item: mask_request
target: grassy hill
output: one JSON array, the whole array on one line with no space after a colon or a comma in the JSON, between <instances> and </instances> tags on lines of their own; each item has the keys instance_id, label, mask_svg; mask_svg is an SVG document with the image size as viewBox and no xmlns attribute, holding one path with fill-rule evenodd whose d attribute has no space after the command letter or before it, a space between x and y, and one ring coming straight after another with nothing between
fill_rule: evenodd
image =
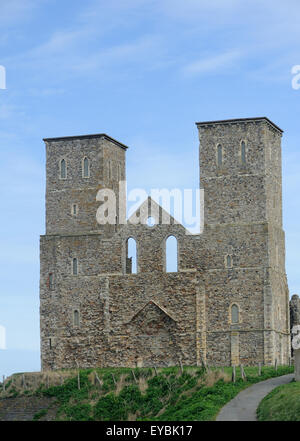
<instances>
[{"instance_id":1,"label":"grassy hill","mask_svg":"<svg viewBox=\"0 0 300 441\"><path fill-rule=\"evenodd\" d=\"M280 386L276 388L269 394L263 399L258 408L257 415L259 421L300 421L300 382L295 382L295 381L288 384Z\"/></svg>"},{"instance_id":2,"label":"grassy hill","mask_svg":"<svg viewBox=\"0 0 300 441\"><path fill-rule=\"evenodd\" d=\"M17 374L8 380L5 392L0 393L3 398L0 403L5 404L5 399L12 397L17 398L26 395L28 399L45 398L51 398L51 405L49 411L52 415L54 406L56 416L51 418L57 420L79 420L118 421L122 420L157 421L175 421L214 420L220 409L240 391L254 383L276 376L293 372L293 367L285 367L279 366L277 371L271 367L263 367L261 376L258 376L258 367L244 367L247 379L243 381L238 368L236 383L231 382L232 368L206 370L198 367L184 367L182 372L180 368L176 367L154 369L150 368L100 368L75 371L63 371L44 374L43 381L37 388L36 378L33 382L26 373L26 389L22 388L22 374ZM34 419L47 419L48 409L42 409L34 415ZM51 385L54 380L62 384Z\"/></svg>"}]
</instances>

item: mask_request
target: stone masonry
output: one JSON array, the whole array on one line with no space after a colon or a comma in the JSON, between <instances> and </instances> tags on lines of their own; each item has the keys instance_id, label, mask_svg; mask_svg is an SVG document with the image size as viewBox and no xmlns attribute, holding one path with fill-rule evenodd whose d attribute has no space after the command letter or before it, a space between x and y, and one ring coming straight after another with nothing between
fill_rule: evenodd
<instances>
[{"instance_id":1,"label":"stone masonry","mask_svg":"<svg viewBox=\"0 0 300 441\"><path fill-rule=\"evenodd\" d=\"M204 189L204 230L202 234L188 234L184 227L172 219L170 224L162 223L166 212L149 198L137 211L142 223L135 225L129 222L123 226L116 217L116 225L99 225L96 220L96 212L100 204L95 197L100 188L114 189L118 206L126 204L125 196L119 192L119 182L126 179L125 164L126 146L104 134L45 139L47 179L46 194L46 234L41 236L40 316L42 369L106 366L159 366L178 365L181 360L184 365L252 365L261 362L265 364L287 363L290 356L290 330L289 295L285 270L285 241L282 225L281 154L282 131L266 117L196 123L200 142L200 188ZM176 236L178 248L178 272L166 272L166 241L169 236ZM127 252L128 238L134 238L137 245L137 274L132 274ZM150 213L156 220L152 228L146 222ZM155 215L147 210L154 207Z\"/></svg>"},{"instance_id":2,"label":"stone masonry","mask_svg":"<svg viewBox=\"0 0 300 441\"><path fill-rule=\"evenodd\" d=\"M297 325L300 325L300 300L299 295L295 294L291 297L290 304L290 321L291 339L291 343L293 338L292 331L293 327ZM295 354L292 346L291 348L291 355L294 356Z\"/></svg>"},{"instance_id":3,"label":"stone masonry","mask_svg":"<svg viewBox=\"0 0 300 441\"><path fill-rule=\"evenodd\" d=\"M292 331L293 326L298 325L300 325L300 299L298 295L296 294L295 294L291 297L290 304L290 328Z\"/></svg>"}]
</instances>

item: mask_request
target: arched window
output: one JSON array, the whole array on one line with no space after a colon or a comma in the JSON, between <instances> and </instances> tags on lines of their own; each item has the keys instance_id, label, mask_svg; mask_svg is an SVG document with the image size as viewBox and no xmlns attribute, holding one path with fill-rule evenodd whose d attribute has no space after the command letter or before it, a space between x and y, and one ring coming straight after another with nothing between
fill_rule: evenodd
<instances>
[{"instance_id":1,"label":"arched window","mask_svg":"<svg viewBox=\"0 0 300 441\"><path fill-rule=\"evenodd\" d=\"M232 256L230 255L226 255L226 266L227 268L231 268L232 266Z\"/></svg>"},{"instance_id":2,"label":"arched window","mask_svg":"<svg viewBox=\"0 0 300 441\"><path fill-rule=\"evenodd\" d=\"M222 165L223 161L223 150L221 145L219 144L217 147L217 165L220 166Z\"/></svg>"},{"instance_id":3,"label":"arched window","mask_svg":"<svg viewBox=\"0 0 300 441\"><path fill-rule=\"evenodd\" d=\"M60 162L60 178L62 179L66 179L66 160L64 159L63 158Z\"/></svg>"},{"instance_id":4,"label":"arched window","mask_svg":"<svg viewBox=\"0 0 300 441\"><path fill-rule=\"evenodd\" d=\"M177 272L178 270L178 251L177 240L175 236L170 236L166 239L165 250L166 261L165 264L166 272Z\"/></svg>"},{"instance_id":5,"label":"arched window","mask_svg":"<svg viewBox=\"0 0 300 441\"><path fill-rule=\"evenodd\" d=\"M89 162L88 158L85 157L83 160L83 176L84 178L88 178L89 176Z\"/></svg>"},{"instance_id":6,"label":"arched window","mask_svg":"<svg viewBox=\"0 0 300 441\"><path fill-rule=\"evenodd\" d=\"M72 263L72 271L73 275L78 275L78 262L77 258L73 258Z\"/></svg>"},{"instance_id":7,"label":"arched window","mask_svg":"<svg viewBox=\"0 0 300 441\"><path fill-rule=\"evenodd\" d=\"M79 312L78 310L74 310L73 313L73 320L74 326L79 326Z\"/></svg>"},{"instance_id":8,"label":"arched window","mask_svg":"<svg viewBox=\"0 0 300 441\"><path fill-rule=\"evenodd\" d=\"M241 162L242 164L246 164L246 145L244 141L242 141L241 144Z\"/></svg>"},{"instance_id":9,"label":"arched window","mask_svg":"<svg viewBox=\"0 0 300 441\"><path fill-rule=\"evenodd\" d=\"M54 280L53 273L49 273L49 289L53 289L54 284Z\"/></svg>"},{"instance_id":10,"label":"arched window","mask_svg":"<svg viewBox=\"0 0 300 441\"><path fill-rule=\"evenodd\" d=\"M238 323L239 321L239 309L237 305L235 304L234 303L231 307L231 323L234 324Z\"/></svg>"},{"instance_id":11,"label":"arched window","mask_svg":"<svg viewBox=\"0 0 300 441\"><path fill-rule=\"evenodd\" d=\"M126 274L136 274L137 272L137 245L135 239L131 238L130 238L126 241Z\"/></svg>"},{"instance_id":12,"label":"arched window","mask_svg":"<svg viewBox=\"0 0 300 441\"><path fill-rule=\"evenodd\" d=\"M77 216L78 210L78 205L76 204L72 204L72 209L71 211L73 216Z\"/></svg>"}]
</instances>

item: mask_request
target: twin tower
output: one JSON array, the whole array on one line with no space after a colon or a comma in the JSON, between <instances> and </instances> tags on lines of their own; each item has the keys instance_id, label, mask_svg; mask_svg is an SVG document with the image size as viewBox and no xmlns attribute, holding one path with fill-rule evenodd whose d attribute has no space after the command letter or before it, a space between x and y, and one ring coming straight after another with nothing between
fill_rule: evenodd
<instances>
[{"instance_id":1,"label":"twin tower","mask_svg":"<svg viewBox=\"0 0 300 441\"><path fill-rule=\"evenodd\" d=\"M41 237L40 315L42 369L106 366L156 366L208 364L216 366L264 364L286 364L290 356L289 295L285 271L285 243L282 221L281 146L282 130L265 117L197 123L200 143L200 186L204 191L204 230L202 234L191 235L178 223L163 224L164 209L158 207L154 227L145 222L135 225L131 223L111 225L99 225L95 216L100 203L95 199L98 191L105 188L114 190L118 207L125 204L124 195L119 193L119 181L126 181L125 158L127 146L104 134L45 139L47 172L46 199L46 234ZM166 241L171 235L177 239L177 272L166 272ZM128 260L128 241L131 237L135 240L137 249L137 272L133 275ZM147 216L148 199L138 210L138 215Z\"/></svg>"}]
</instances>

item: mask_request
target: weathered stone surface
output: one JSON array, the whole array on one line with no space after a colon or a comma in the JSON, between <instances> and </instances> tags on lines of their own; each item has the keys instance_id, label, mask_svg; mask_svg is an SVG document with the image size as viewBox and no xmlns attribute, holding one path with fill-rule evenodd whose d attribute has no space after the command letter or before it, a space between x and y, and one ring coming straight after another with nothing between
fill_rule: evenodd
<instances>
[{"instance_id":1,"label":"weathered stone surface","mask_svg":"<svg viewBox=\"0 0 300 441\"><path fill-rule=\"evenodd\" d=\"M296 294L295 294L291 297L290 304L290 328L292 329L294 325L300 325L300 299L298 295Z\"/></svg>"},{"instance_id":2,"label":"weathered stone surface","mask_svg":"<svg viewBox=\"0 0 300 441\"><path fill-rule=\"evenodd\" d=\"M198 124L200 145L201 188L204 188L204 232L200 235L188 235L182 225L172 223L168 225L162 224L163 210L159 210L155 226L135 225L99 226L96 221L97 202L96 195L99 188L110 188L115 190L119 202L118 181L125 178L125 148L103 137L47 140L47 208L46 235L41 237L41 270L40 295L42 369L56 369L75 366L77 361L82 367L99 366L163 366L181 363L191 365L205 363L215 365L274 363L275 359L280 363L287 363L290 353L289 295L285 271L285 256L284 233L282 229L281 164L281 131L267 119L257 119ZM172 234L178 239L178 273L167 273L165 269L165 241ZM130 267L126 252L126 242L132 236L137 242L138 274L127 274ZM66 158L68 168L67 179L59 180L59 160ZM90 178L82 178L82 159L88 156L90 163ZM217 166L216 151L218 143L223 146L223 165ZM235 304L239 309L239 323L231 323L231 308ZM246 144L246 164L241 163L240 148L242 139ZM71 275L72 258L78 258L78 275ZM140 209L141 215L147 217L147 208L150 201L146 201ZM71 216L71 204L78 204L78 215ZM79 326L74 325L73 314L75 310L79 312ZM232 256L232 268L226 266L226 255ZM49 273L54 282L49 286Z\"/></svg>"},{"instance_id":3,"label":"weathered stone surface","mask_svg":"<svg viewBox=\"0 0 300 441\"><path fill-rule=\"evenodd\" d=\"M300 381L300 349L296 349L298 350L294 350L294 355L295 373L295 381Z\"/></svg>"}]
</instances>

